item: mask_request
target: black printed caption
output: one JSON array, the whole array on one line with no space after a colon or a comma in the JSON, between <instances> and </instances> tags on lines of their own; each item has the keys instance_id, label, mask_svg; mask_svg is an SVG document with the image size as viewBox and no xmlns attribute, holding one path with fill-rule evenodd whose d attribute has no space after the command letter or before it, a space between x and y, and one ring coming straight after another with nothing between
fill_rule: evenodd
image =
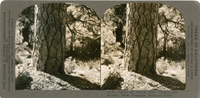
<instances>
[{"instance_id":1,"label":"black printed caption","mask_svg":"<svg viewBox=\"0 0 200 98\"><path fill-rule=\"evenodd\" d=\"M14 68L14 59L13 61L14 53L14 43L13 45L14 39L14 32L13 19L11 17L11 12L10 10L7 12L3 12L3 34L2 38L3 37L2 41L3 47L2 46L3 50L3 55L2 62L3 60L2 73L3 78L2 85L2 86L5 91L6 88L9 92L11 87L12 86L10 86L12 82L13 84L14 70L13 72Z\"/></svg>"},{"instance_id":2,"label":"black printed caption","mask_svg":"<svg viewBox=\"0 0 200 98\"><path fill-rule=\"evenodd\" d=\"M118 91L114 90L112 91L107 91L107 97L116 97L123 98L121 97L125 98L134 97L141 98L139 97L143 98L144 97L153 98L160 97L158 98L162 97L167 98L173 97L174 94L177 94L177 91L157 91L153 90L149 91L132 91L122 90Z\"/></svg>"},{"instance_id":3,"label":"black printed caption","mask_svg":"<svg viewBox=\"0 0 200 98\"><path fill-rule=\"evenodd\" d=\"M188 32L188 40L189 40L187 44L187 46L191 47L189 48L188 48L187 52L188 50L187 56L189 56L188 59L187 66L188 64L187 71L187 77L188 75L189 79L193 79L198 76L198 27L197 25L193 25L193 21L192 23L191 21L190 26L188 26L189 29L188 30L189 34Z\"/></svg>"}]
</instances>

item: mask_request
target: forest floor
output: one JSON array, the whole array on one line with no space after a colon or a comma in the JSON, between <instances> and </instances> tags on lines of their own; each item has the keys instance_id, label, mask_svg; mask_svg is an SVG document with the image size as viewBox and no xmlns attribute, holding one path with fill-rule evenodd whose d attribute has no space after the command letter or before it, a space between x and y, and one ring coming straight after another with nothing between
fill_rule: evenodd
<instances>
[{"instance_id":1,"label":"forest floor","mask_svg":"<svg viewBox=\"0 0 200 98\"><path fill-rule=\"evenodd\" d=\"M52 74L46 73L42 71L38 71L29 63L31 63L31 59L23 56L20 57L23 59L21 64L17 64L15 67L15 76L17 81L16 81L18 88L15 89L38 90L91 90L100 89L100 71L93 67L90 67L91 64L98 63L98 61L94 60L95 61L84 62L78 61L76 65L80 65L81 64L83 66L76 66L76 67L72 73L68 74ZM20 87L24 85L26 85L26 87Z\"/></svg>"},{"instance_id":2,"label":"forest floor","mask_svg":"<svg viewBox=\"0 0 200 98\"><path fill-rule=\"evenodd\" d=\"M123 83L122 81L120 90L183 90L185 89L186 75L185 61L176 62L167 60L162 57L157 60L156 65L156 71L158 75L154 76L143 75L133 72L126 71L126 70L123 65L124 60L123 59L123 49L119 48L116 44L114 45L105 45L107 46L103 48L106 50L112 50L110 51L106 51L106 53L102 55L101 64L102 62L101 69L101 81L102 85L106 80L106 76L107 78L110 73L119 72L122 78L123 78ZM118 89L120 88L115 88Z\"/></svg>"},{"instance_id":3,"label":"forest floor","mask_svg":"<svg viewBox=\"0 0 200 98\"><path fill-rule=\"evenodd\" d=\"M87 75L86 75L82 73L82 75L78 74L67 75L59 74L52 74L46 73L42 71L36 71L35 68L34 68L30 66L27 68L26 66L25 68L23 64L19 64L15 67L16 69L16 74L20 75L17 77L22 77L17 79L19 80L20 78L21 80L22 83L17 84L20 86L22 86L25 81L28 86L29 85L30 86L29 88L25 88L23 89L38 90L87 90L100 89L99 85L100 84L96 83L95 78L99 78L100 77L100 74L98 74L99 76L92 76L95 74L91 75L88 75L92 73L90 72L88 72ZM30 84L27 84L29 82L28 79L30 76L31 78ZM81 76L78 76L79 75ZM89 80L91 81L88 81Z\"/></svg>"},{"instance_id":4,"label":"forest floor","mask_svg":"<svg viewBox=\"0 0 200 98\"><path fill-rule=\"evenodd\" d=\"M99 65L100 61L98 60L93 60L85 62L76 60L75 69L69 74L64 75L62 74L50 74L40 71L36 71L34 67L30 65L31 61L31 58L29 58L30 53L27 51L23 51L23 54L27 54L25 55L21 55L20 53L21 62L15 66L15 72L17 80L16 85L21 86L25 84L30 87L21 88L21 89L38 90L102 90L101 86L103 85L110 75L110 73L117 72L118 72L123 79L123 81L121 81L121 87L119 88L114 88L112 89L131 90L184 90L185 88L185 65L184 61L180 62L174 62L172 61L170 62L162 58L157 60L157 70L156 70L158 74L157 76L149 76L143 75L133 72L129 72L124 69L123 64L122 52L120 51L112 51L109 56L104 54L104 58L102 58L103 63L101 67ZM109 87L104 87L105 90ZM114 82L116 81L112 81L110 82ZM29 81L30 83L26 82Z\"/></svg>"}]
</instances>

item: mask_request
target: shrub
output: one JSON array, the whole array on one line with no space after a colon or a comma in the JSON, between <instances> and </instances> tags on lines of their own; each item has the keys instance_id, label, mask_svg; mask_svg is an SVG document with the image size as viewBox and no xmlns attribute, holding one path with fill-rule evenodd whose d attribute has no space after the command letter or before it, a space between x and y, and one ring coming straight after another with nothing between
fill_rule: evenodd
<instances>
[{"instance_id":1,"label":"shrub","mask_svg":"<svg viewBox=\"0 0 200 98\"><path fill-rule=\"evenodd\" d=\"M161 57L161 58L157 60L156 66L156 70L159 75L168 76L179 80L183 82L184 84L185 82L185 78L186 80L185 76L185 72L186 72L185 68L186 64L185 66L185 61L183 60L179 62L173 61L171 61L167 59L164 60L164 57Z\"/></svg>"},{"instance_id":2,"label":"shrub","mask_svg":"<svg viewBox=\"0 0 200 98\"><path fill-rule=\"evenodd\" d=\"M108 89L106 90L116 90L121 89L121 84L124 80L121 76L119 72L113 71L115 72L110 73L107 79L105 79L105 81L103 85L102 84L102 89L104 90Z\"/></svg>"},{"instance_id":3,"label":"shrub","mask_svg":"<svg viewBox=\"0 0 200 98\"><path fill-rule=\"evenodd\" d=\"M70 49L66 49L66 53L65 51L66 56L65 57L73 56L73 58L77 58L76 59L88 61L88 60L100 58L100 37L94 38L87 37L83 37L78 39L74 42L73 51L73 53L71 53ZM74 55L71 55L72 54Z\"/></svg>"},{"instance_id":4,"label":"shrub","mask_svg":"<svg viewBox=\"0 0 200 98\"><path fill-rule=\"evenodd\" d=\"M164 52L162 46L163 48L163 45L158 47L157 48L157 58L159 58L163 56L166 59L173 61L179 62L183 60L185 60L185 39L181 37L173 37L175 38L171 38L167 45L166 49L166 53Z\"/></svg>"},{"instance_id":5,"label":"shrub","mask_svg":"<svg viewBox=\"0 0 200 98\"><path fill-rule=\"evenodd\" d=\"M107 65L108 66L110 64L114 64L115 62L111 56L105 56L101 58L101 64L103 65Z\"/></svg>"},{"instance_id":6,"label":"shrub","mask_svg":"<svg viewBox=\"0 0 200 98\"><path fill-rule=\"evenodd\" d=\"M96 58L100 58L100 37L97 39L93 39L89 37L86 37L82 39L81 43L81 47L76 47L74 48L75 54L78 59L84 59L88 60Z\"/></svg>"},{"instance_id":7,"label":"shrub","mask_svg":"<svg viewBox=\"0 0 200 98\"><path fill-rule=\"evenodd\" d=\"M17 77L15 81L16 81L16 90L30 89L31 87L31 83L33 80L31 76L30 78L30 74L28 72L24 71L22 72L20 72L18 77Z\"/></svg>"}]
</instances>

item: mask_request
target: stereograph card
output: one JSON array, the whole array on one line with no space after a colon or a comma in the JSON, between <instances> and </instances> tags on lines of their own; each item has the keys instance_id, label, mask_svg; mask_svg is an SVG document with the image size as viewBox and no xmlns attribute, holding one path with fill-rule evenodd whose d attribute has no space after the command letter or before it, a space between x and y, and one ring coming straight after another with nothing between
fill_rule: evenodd
<instances>
[{"instance_id":1,"label":"stereograph card","mask_svg":"<svg viewBox=\"0 0 200 98\"><path fill-rule=\"evenodd\" d=\"M0 57L1 72L0 83L0 98L66 98L135 98L200 98L199 71L199 45L199 34L200 16L199 2L195 1L136 1L132 0L126 1L113 1L115 0L103 1L92 0L90 1L78 0L74 1L66 0L55 1L51 0L8 0L1 3L1 16Z\"/></svg>"}]
</instances>

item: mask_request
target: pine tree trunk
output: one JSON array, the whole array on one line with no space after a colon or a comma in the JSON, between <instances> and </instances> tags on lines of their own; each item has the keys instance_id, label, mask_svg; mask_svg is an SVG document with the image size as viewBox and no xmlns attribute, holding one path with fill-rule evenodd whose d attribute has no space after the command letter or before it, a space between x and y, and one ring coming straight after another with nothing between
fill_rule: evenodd
<instances>
[{"instance_id":1,"label":"pine tree trunk","mask_svg":"<svg viewBox=\"0 0 200 98\"><path fill-rule=\"evenodd\" d=\"M36 37L34 48L33 59L33 63L36 67L37 65L37 70L43 70L48 73L57 73L64 72L64 50L66 46L65 41L65 28L64 24L65 18L64 20L65 10L65 4L63 3L46 3L48 4L43 4L37 5L38 9L37 16L36 30L35 39Z\"/></svg>"},{"instance_id":2,"label":"pine tree trunk","mask_svg":"<svg viewBox=\"0 0 200 98\"><path fill-rule=\"evenodd\" d=\"M134 71L138 73L147 74L151 74L155 75L156 74L155 70L156 64L156 51L157 23L157 13L158 15L157 8L157 4L147 3L130 3L127 9L131 10L127 17L127 23L126 40L124 59L125 68L126 67L127 67L129 71Z\"/></svg>"}]
</instances>

